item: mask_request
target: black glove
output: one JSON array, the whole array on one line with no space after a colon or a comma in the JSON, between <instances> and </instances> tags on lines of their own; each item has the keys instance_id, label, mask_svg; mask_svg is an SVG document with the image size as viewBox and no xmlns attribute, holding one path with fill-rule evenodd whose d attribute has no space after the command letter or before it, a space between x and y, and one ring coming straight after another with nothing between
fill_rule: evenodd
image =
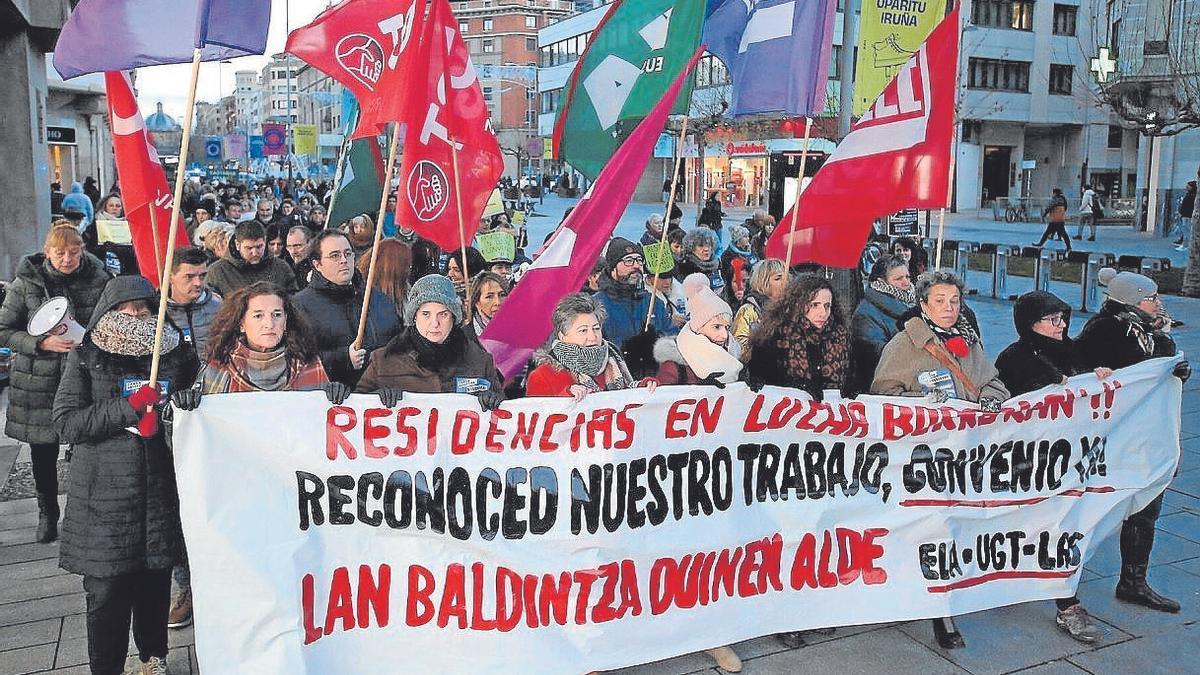
<instances>
[{"instance_id":1,"label":"black glove","mask_svg":"<svg viewBox=\"0 0 1200 675\"><path fill-rule=\"evenodd\" d=\"M723 390L726 384L718 379L722 377L726 374L723 372L713 372L698 383L705 386L713 386Z\"/></svg>"},{"instance_id":2,"label":"black glove","mask_svg":"<svg viewBox=\"0 0 1200 675\"><path fill-rule=\"evenodd\" d=\"M824 388L818 384L811 384L803 388L812 398L815 402L823 402L824 398Z\"/></svg>"},{"instance_id":3,"label":"black glove","mask_svg":"<svg viewBox=\"0 0 1200 675\"><path fill-rule=\"evenodd\" d=\"M1171 374L1179 378L1183 383L1187 382L1191 375L1191 369L1189 361L1182 361L1175 366Z\"/></svg>"},{"instance_id":4,"label":"black glove","mask_svg":"<svg viewBox=\"0 0 1200 675\"><path fill-rule=\"evenodd\" d=\"M752 392L757 393L761 391L766 385L766 381L760 377L750 374L745 377L745 382L747 386Z\"/></svg>"},{"instance_id":5,"label":"black glove","mask_svg":"<svg viewBox=\"0 0 1200 675\"><path fill-rule=\"evenodd\" d=\"M501 393L488 389L475 394L478 399L483 410L488 411L496 409L504 402L505 398Z\"/></svg>"},{"instance_id":6,"label":"black glove","mask_svg":"<svg viewBox=\"0 0 1200 675\"><path fill-rule=\"evenodd\" d=\"M201 397L201 391L196 388L189 388L176 391L170 397L172 403L181 410L190 411L194 410L199 406Z\"/></svg>"},{"instance_id":7,"label":"black glove","mask_svg":"<svg viewBox=\"0 0 1200 675\"><path fill-rule=\"evenodd\" d=\"M329 402L335 405L339 405L344 402L347 397L351 393L349 388L341 382L329 382L321 386L321 389L325 394Z\"/></svg>"},{"instance_id":8,"label":"black glove","mask_svg":"<svg viewBox=\"0 0 1200 675\"><path fill-rule=\"evenodd\" d=\"M857 386L847 383L840 388L840 393L842 398L848 400L856 399L859 394L862 393Z\"/></svg>"},{"instance_id":9,"label":"black glove","mask_svg":"<svg viewBox=\"0 0 1200 675\"><path fill-rule=\"evenodd\" d=\"M403 392L400 388L388 386L380 387L378 394L383 405L388 408L395 408L402 399Z\"/></svg>"},{"instance_id":10,"label":"black glove","mask_svg":"<svg viewBox=\"0 0 1200 675\"><path fill-rule=\"evenodd\" d=\"M657 371L657 362L653 355L653 348L660 334L651 326L651 329L633 336L625 340L622 346L622 351L628 367L636 379Z\"/></svg>"}]
</instances>

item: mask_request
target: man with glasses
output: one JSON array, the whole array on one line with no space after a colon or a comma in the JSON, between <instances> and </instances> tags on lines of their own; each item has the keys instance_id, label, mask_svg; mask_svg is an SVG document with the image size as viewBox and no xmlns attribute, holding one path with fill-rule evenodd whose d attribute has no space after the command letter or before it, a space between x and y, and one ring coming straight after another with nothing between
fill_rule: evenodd
<instances>
[{"instance_id":1,"label":"man with glasses","mask_svg":"<svg viewBox=\"0 0 1200 675\"><path fill-rule=\"evenodd\" d=\"M658 369L652 354L654 341L660 335L675 335L679 329L672 323L670 313L660 306L651 319L649 329L645 329L647 315L650 311L651 296L644 286L644 260L641 247L626 239L617 237L610 242L605 254L607 272L600 277L599 290L593 297L607 309L607 318L603 327L604 336L621 350L634 377L643 377Z\"/></svg>"},{"instance_id":2,"label":"man with glasses","mask_svg":"<svg viewBox=\"0 0 1200 675\"><path fill-rule=\"evenodd\" d=\"M259 281L272 282L288 293L296 292L297 288L294 272L287 263L271 255L266 249L266 230L258 221L252 220L237 224L233 238L224 257L212 264L208 271L208 286L224 299L236 291Z\"/></svg>"},{"instance_id":3,"label":"man with glasses","mask_svg":"<svg viewBox=\"0 0 1200 675\"><path fill-rule=\"evenodd\" d=\"M309 257L312 267L308 286L294 297L295 305L308 321L315 337L322 362L330 379L353 387L365 368L369 352L384 345L401 330L398 312L392 301L377 288L372 288L363 343L355 348L360 315L365 292L365 280L355 267L355 254L345 233L337 230L323 230L312 242Z\"/></svg>"}]
</instances>

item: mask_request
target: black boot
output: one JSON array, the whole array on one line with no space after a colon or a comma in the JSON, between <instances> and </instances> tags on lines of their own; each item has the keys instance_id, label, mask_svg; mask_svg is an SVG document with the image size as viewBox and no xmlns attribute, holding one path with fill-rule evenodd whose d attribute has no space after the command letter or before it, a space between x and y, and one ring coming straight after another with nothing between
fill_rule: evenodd
<instances>
[{"instance_id":1,"label":"black boot","mask_svg":"<svg viewBox=\"0 0 1200 675\"><path fill-rule=\"evenodd\" d=\"M1157 593L1147 583L1147 566L1143 564L1126 564L1122 566L1121 575L1115 590L1115 597L1122 601L1143 606L1156 611L1171 613L1178 613L1181 609L1180 603Z\"/></svg>"},{"instance_id":2,"label":"black boot","mask_svg":"<svg viewBox=\"0 0 1200 675\"><path fill-rule=\"evenodd\" d=\"M50 543L58 539L58 520L60 513L56 495L45 493L38 493L37 498L39 510L39 517L35 537L37 543Z\"/></svg>"},{"instance_id":3,"label":"black boot","mask_svg":"<svg viewBox=\"0 0 1200 675\"><path fill-rule=\"evenodd\" d=\"M934 635L939 646L944 649L956 649L965 647L965 640L954 625L952 618L948 617L936 618L932 620Z\"/></svg>"}]
</instances>

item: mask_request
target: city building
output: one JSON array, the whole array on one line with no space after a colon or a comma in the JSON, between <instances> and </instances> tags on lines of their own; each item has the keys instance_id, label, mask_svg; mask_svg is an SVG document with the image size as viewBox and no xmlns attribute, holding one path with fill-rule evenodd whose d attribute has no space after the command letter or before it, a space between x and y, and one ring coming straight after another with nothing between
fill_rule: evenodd
<instances>
[{"instance_id":1,"label":"city building","mask_svg":"<svg viewBox=\"0 0 1200 675\"><path fill-rule=\"evenodd\" d=\"M468 46L505 160L505 174L511 177L535 173L542 153L542 143L538 130L538 98L537 75L540 29L575 12L575 2L566 0L469 0L452 3L461 33Z\"/></svg>"},{"instance_id":2,"label":"city building","mask_svg":"<svg viewBox=\"0 0 1200 675\"><path fill-rule=\"evenodd\" d=\"M89 176L96 179L102 192L107 192L116 180L115 164L112 149L112 138L107 117L107 100L104 74L94 74L83 76L64 82L53 67L53 54L47 56L45 65L47 88L46 105L45 136L49 146L48 161L52 181L60 183L65 191L69 191L72 182L82 182Z\"/></svg>"},{"instance_id":3,"label":"city building","mask_svg":"<svg viewBox=\"0 0 1200 675\"><path fill-rule=\"evenodd\" d=\"M299 100L297 75L304 62L292 55L281 53L272 56L270 61L262 68L260 81L261 93L260 105L261 109L261 121L293 124L298 122Z\"/></svg>"}]
</instances>

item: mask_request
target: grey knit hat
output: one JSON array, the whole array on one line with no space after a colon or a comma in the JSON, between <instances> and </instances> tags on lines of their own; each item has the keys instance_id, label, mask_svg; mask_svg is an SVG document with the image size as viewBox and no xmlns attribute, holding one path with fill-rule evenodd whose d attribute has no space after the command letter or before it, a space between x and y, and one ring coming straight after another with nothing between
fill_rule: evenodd
<instances>
[{"instance_id":1,"label":"grey knit hat","mask_svg":"<svg viewBox=\"0 0 1200 675\"><path fill-rule=\"evenodd\" d=\"M427 303L436 303L444 305L454 316L456 324L461 323L463 319L463 311L462 302L456 294L454 286L450 279L444 276L431 274L420 278L410 288L404 308L404 318L406 325L413 325L416 314L421 306Z\"/></svg>"},{"instance_id":2,"label":"grey knit hat","mask_svg":"<svg viewBox=\"0 0 1200 675\"><path fill-rule=\"evenodd\" d=\"M1126 271L1119 272L1115 269L1106 267L1101 269L1098 274L1098 282L1105 287L1105 294L1116 301L1131 306L1135 306L1145 299L1158 293L1157 283L1145 276L1137 273Z\"/></svg>"}]
</instances>

